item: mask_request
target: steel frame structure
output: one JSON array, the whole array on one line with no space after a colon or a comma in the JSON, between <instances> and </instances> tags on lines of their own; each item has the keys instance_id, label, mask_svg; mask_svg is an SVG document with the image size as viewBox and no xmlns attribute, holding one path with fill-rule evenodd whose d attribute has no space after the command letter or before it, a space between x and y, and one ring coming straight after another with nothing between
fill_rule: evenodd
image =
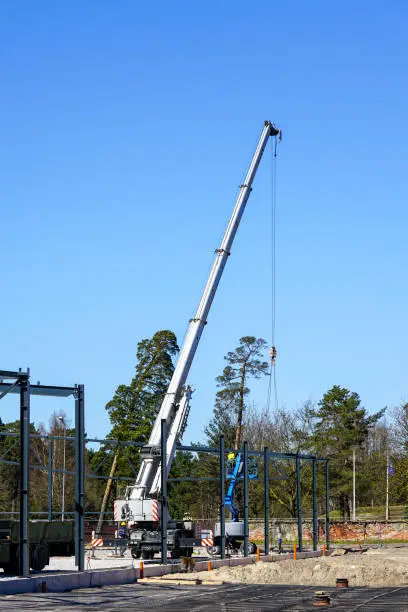
<instances>
[{"instance_id":1,"label":"steel frame structure","mask_svg":"<svg viewBox=\"0 0 408 612\"><path fill-rule=\"evenodd\" d=\"M20 394L20 502L19 525L19 575L25 577L30 576L29 541L29 497L30 489L29 485L30 427L30 399L31 395L54 397L66 397L73 396L75 400L75 538L75 554L78 571L84 571L84 447L85 443L84 422L84 385L80 384L70 387L42 385L38 383L34 385L30 384L30 372L28 368L26 371L18 371L0 370L0 399L9 394ZM52 473L52 441L48 464L49 478Z\"/></svg>"},{"instance_id":2,"label":"steel frame structure","mask_svg":"<svg viewBox=\"0 0 408 612\"><path fill-rule=\"evenodd\" d=\"M142 443L131 441L119 441L112 439L84 438L84 385L72 387L55 387L29 383L29 371L13 373L0 370L0 378L12 378L12 383L0 382L0 400L7 393L20 393L20 434L8 432L0 432L0 436L21 436L21 454L20 519L21 565L20 569L21 575L28 575L28 522L29 468L48 470L48 519L52 521L52 474L56 472L75 476L76 563L79 571L84 571L84 478L108 479L107 475L102 476L92 473L85 474L84 448L86 443L97 443L125 449L129 447L143 447ZM293 461L296 465L298 550L303 549L303 523L301 474L302 462L312 464L312 515L313 549L317 551L318 541L317 481L317 467L320 462L325 465L325 532L326 548L330 547L329 512L329 461L312 455L274 452L265 447L262 451L249 450L246 440L243 444L244 466L243 474L244 512L244 555L248 556L249 542L249 520L248 513L249 491L249 480L246 459L251 456L264 460L264 543L265 551L269 551L269 467L270 461L285 460ZM65 397L73 395L75 399L75 436L64 436L29 434L29 398L33 395ZM234 449L225 448L224 436L220 436L219 448L194 445L179 445L176 450L219 455L219 477L202 477L168 478L166 469L161 470L161 499L164 518L168 511L167 483L179 481L219 481L219 504L221 543L221 558L225 558L225 455ZM52 442L63 439L75 442L76 467L75 472L52 468ZM29 438L41 438L48 441L48 466L29 465ZM162 562L166 564L167 554L167 521L163 520L161 525L162 555ZM166 422L163 418L161 425L160 455L166 455L167 432ZM113 476L114 481L133 481L133 477ZM2 459L0 461L12 464L17 463Z\"/></svg>"},{"instance_id":3,"label":"steel frame structure","mask_svg":"<svg viewBox=\"0 0 408 612\"><path fill-rule=\"evenodd\" d=\"M312 521L313 543L313 550L316 551L318 546L318 515L317 492L317 465L320 463L325 465L325 537L326 549L330 547L329 493L329 460L311 455L288 453L284 453L269 451L268 447L264 447L263 451L250 451L245 440L243 444L244 466L243 474L244 484L244 556L248 556L249 540L249 533L248 504L249 494L248 490L249 480L247 465L249 456L262 457L264 462L264 539L265 555L269 549L269 461L282 459L294 461L296 466L297 504L298 550L303 551L303 516L301 498L301 476L302 462L310 462L312 466L312 500L313 516ZM219 502L221 547L221 558L225 558L225 454L233 450L225 448L224 436L220 436L218 452L212 447L184 446L179 446L178 450L196 452L219 454L220 483L219 490L220 498ZM180 478L176 480L184 480Z\"/></svg>"}]
</instances>

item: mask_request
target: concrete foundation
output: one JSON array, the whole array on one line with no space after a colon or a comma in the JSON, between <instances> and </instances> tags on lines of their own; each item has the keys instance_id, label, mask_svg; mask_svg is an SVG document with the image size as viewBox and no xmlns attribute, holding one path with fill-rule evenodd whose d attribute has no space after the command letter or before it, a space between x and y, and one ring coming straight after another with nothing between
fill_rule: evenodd
<instances>
[{"instance_id":1,"label":"concrete foundation","mask_svg":"<svg viewBox=\"0 0 408 612\"><path fill-rule=\"evenodd\" d=\"M13 578L0 580L0 594L15 594L41 592L43 588L51 592L62 592L75 589L106 586L111 585L132 583L137 581L140 576L140 568L131 566L126 568L95 570L89 570L82 572L72 572L49 574L44 573L28 578ZM147 565L143 567L144 578L157 577L180 572L182 568L180 563L164 565ZM232 567L250 565L256 563L256 556L244 558L240 557L235 558L211 560L211 565L213 569L225 566ZM280 555L267 555L260 558L261 562L281 561L293 558L293 554L282 554ZM300 559L321 556L321 551L297 552L297 558ZM195 571L207 571L208 561L195 562Z\"/></svg>"}]
</instances>

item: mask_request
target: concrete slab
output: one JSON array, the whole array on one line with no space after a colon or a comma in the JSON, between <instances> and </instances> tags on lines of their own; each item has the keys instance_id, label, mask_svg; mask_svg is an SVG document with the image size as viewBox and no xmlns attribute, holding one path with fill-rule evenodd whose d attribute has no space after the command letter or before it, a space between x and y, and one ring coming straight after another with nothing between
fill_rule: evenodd
<instances>
[{"instance_id":1,"label":"concrete slab","mask_svg":"<svg viewBox=\"0 0 408 612\"><path fill-rule=\"evenodd\" d=\"M85 589L58 594L46 593L31 593L0 597L0 612L7 612L11 610L24 612L28 610L62 612L85 610L102 610L106 612L117 612L127 610L145 610L161 612L180 612L180 610L200 610L200 612L214 612L218 610L233 610L237 612L248 612L248 610L264 610L280 612L284 610L294 610L311 611L316 610L313 600L318 587L266 585L237 585L203 586L205 585L184 586L144 584L137 583L126 585L104 587L100 589ZM407 611L408 587L394 588L360 588L338 589L334 587L322 589L331 597L331 607L338 612L350 612L350 610L370 610L403 612Z\"/></svg>"}]
</instances>

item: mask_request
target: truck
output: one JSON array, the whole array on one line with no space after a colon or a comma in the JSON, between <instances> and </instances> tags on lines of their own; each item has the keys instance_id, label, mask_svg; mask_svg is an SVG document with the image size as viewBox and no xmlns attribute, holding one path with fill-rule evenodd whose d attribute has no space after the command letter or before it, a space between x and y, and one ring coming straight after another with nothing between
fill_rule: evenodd
<instances>
[{"instance_id":1,"label":"truck","mask_svg":"<svg viewBox=\"0 0 408 612\"><path fill-rule=\"evenodd\" d=\"M39 571L49 564L49 560L51 556L71 556L75 553L74 530L74 522L70 521L58 522L54 522L35 520L30 522L29 532L30 534L30 568L34 570ZM15 520L0 520L0 568L3 568L5 573L16 574L19 568L19 522Z\"/></svg>"},{"instance_id":2,"label":"truck","mask_svg":"<svg viewBox=\"0 0 408 612\"><path fill-rule=\"evenodd\" d=\"M142 448L140 468L134 485L127 487L124 498L115 500L114 505L114 516L116 521L126 521L129 534L129 547L134 558L151 558L161 550L161 534L160 530L161 512L160 494L161 458L160 454L161 422L165 419L168 433L165 458L167 474L170 470L177 446L180 442L187 424L191 397L193 391L191 386L187 384L187 377L199 343L220 280L251 191L254 179L265 148L270 137L281 138L281 133L271 121L266 120L244 182L241 186L236 202L220 247L215 252L215 258L195 315L190 321L174 372L161 406L153 425L148 444ZM167 514L167 547L172 557L191 556L194 536L194 524L190 521L174 521ZM233 493L237 478L235 478L233 487L229 493ZM233 520L236 530L239 523Z\"/></svg>"}]
</instances>

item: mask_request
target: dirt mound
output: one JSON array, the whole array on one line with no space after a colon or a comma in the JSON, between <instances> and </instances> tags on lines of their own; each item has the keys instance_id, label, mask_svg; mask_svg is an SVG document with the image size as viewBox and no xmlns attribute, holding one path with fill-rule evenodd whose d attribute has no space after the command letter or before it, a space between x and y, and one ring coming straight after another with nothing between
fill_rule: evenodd
<instances>
[{"instance_id":1,"label":"dirt mound","mask_svg":"<svg viewBox=\"0 0 408 612\"><path fill-rule=\"evenodd\" d=\"M408 584L408 555L389 556L392 558L387 558L387 554L357 554L343 556L314 558L294 561L290 560L275 562L261 562L253 565L233 567L224 567L208 572L196 572L188 574L189 578L195 577L209 580L248 584L283 584L329 586L334 586L337 578L348 578L350 586L399 586Z\"/></svg>"}]
</instances>

